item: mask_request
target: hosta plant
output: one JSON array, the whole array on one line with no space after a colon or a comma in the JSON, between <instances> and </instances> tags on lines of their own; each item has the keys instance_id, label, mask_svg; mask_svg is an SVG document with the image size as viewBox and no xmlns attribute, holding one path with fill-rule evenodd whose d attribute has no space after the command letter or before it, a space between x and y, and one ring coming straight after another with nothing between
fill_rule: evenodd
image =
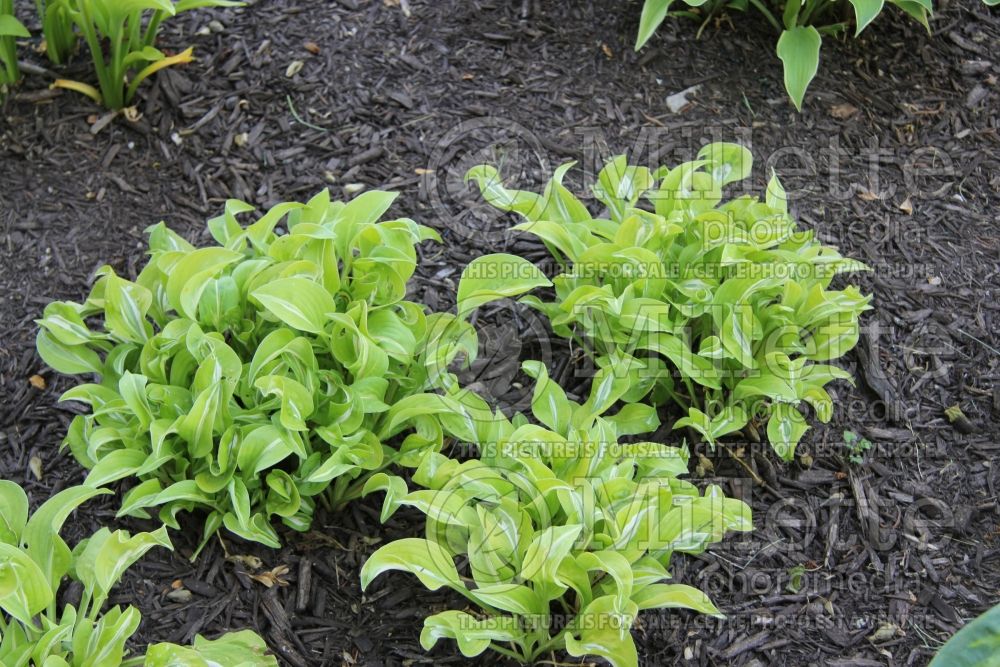
<instances>
[{"instance_id":1,"label":"hosta plant","mask_svg":"<svg viewBox=\"0 0 1000 667\"><path fill-rule=\"evenodd\" d=\"M675 0L644 0L635 49L639 50L650 38L669 13L695 18L707 25L712 18L730 10L745 11L752 7L760 12L779 34L776 52L783 64L785 88L796 107L800 110L806 89L818 70L822 37L844 33L853 25L856 37L881 13L886 4L884 0L732 0L680 0L679 4L687 8L671 12ZM930 30L928 19L933 11L933 0L888 0L888 2ZM988 5L996 5L1000 0L982 0Z\"/></svg>"},{"instance_id":2,"label":"hosta plant","mask_svg":"<svg viewBox=\"0 0 1000 667\"><path fill-rule=\"evenodd\" d=\"M637 666L637 652L630 631L642 609L684 608L718 616L719 612L702 590L668 581L672 553L699 553L730 530L750 530L750 509L741 501L724 497L718 486L703 492L676 477L687 472L687 450L654 443L620 444L618 435L655 426L644 408L627 407L611 421L599 415L619 397L628 383L608 372L595 380L589 399L582 405L568 399L537 362L529 362L525 369L537 378L531 409L542 426L496 417L491 423L485 405L478 413L480 457L462 463L429 451L412 478L422 488L408 493L404 481L383 475L370 481L368 490L386 490L383 519L404 504L426 513L426 537L396 540L378 549L364 565L361 575L363 588L388 569L412 573L429 589L449 588L468 599L467 607L439 612L425 619L420 642L428 650L443 638L454 640L464 656L474 657L489 649L525 663L562 650L575 657L598 656L619 667ZM452 434L458 439L470 432L461 426Z\"/></svg>"},{"instance_id":3,"label":"hosta plant","mask_svg":"<svg viewBox=\"0 0 1000 667\"><path fill-rule=\"evenodd\" d=\"M227 0L94 0L35 0L42 20L48 55L54 63L63 63L77 43L77 32L88 47L98 82L97 88L83 82L59 79L52 85L77 91L112 109L119 109L131 104L142 81L163 68L193 61L192 47L169 57L154 46L162 21L181 12L200 7L232 7L244 4Z\"/></svg>"},{"instance_id":4,"label":"hosta plant","mask_svg":"<svg viewBox=\"0 0 1000 667\"><path fill-rule=\"evenodd\" d=\"M425 315L423 306L405 299L408 280L416 268L415 244L438 234L407 219L379 221L396 195L372 190L347 203L333 202L325 190L306 204L281 203L244 229L235 217L253 208L234 199L208 226L217 244L198 249L160 223L150 229L150 260L134 282L104 266L85 303L53 302L45 310L36 344L42 359L59 372L96 377L66 392L61 399L89 403L92 413L74 418L64 443L90 472L86 484L97 487L131 475L142 481L123 498L121 515L146 516L147 508L160 507L159 518L175 529L179 510L206 510L205 540L223 526L242 537L276 547L280 544L270 519L275 516L296 531L309 528L317 497L334 508L360 495L366 476L443 443L438 416L456 401L431 391L455 385L446 367L462 349L473 358L477 345L472 327L447 314Z\"/></svg>"},{"instance_id":5,"label":"hosta plant","mask_svg":"<svg viewBox=\"0 0 1000 667\"><path fill-rule=\"evenodd\" d=\"M560 182L571 164L561 166L542 194L507 190L492 166L473 167L468 177L478 183L486 200L500 209L516 212L528 220L513 228L539 237L562 266L551 297L527 295L521 301L547 315L555 334L574 339L594 356L598 367L641 370L640 378L625 394L626 400L677 404L685 414L674 427L691 427L711 444L726 435L766 421L768 438L779 455L788 461L806 429L806 405L824 422L830 419L834 403L824 386L836 379L851 380L848 372L823 362L842 356L858 342L860 316L871 300L855 287L830 288L836 274L866 268L816 240L813 232L798 230L777 177L771 179L764 202L748 195L724 201L722 187L748 177L753 162L748 150L734 144L712 144L701 150L697 160L670 169L630 166L624 157L614 158L600 173L592 194L607 210L597 217ZM473 261L463 274L457 298L460 316L486 301L522 294L550 282L524 259L509 255L490 255Z\"/></svg>"},{"instance_id":6,"label":"hosta plant","mask_svg":"<svg viewBox=\"0 0 1000 667\"><path fill-rule=\"evenodd\" d=\"M71 550L59 534L64 523L78 506L94 497L111 491L75 486L53 496L29 516L29 500L20 486L8 480L0 480L0 663L5 667L114 667L121 665L160 667L278 667L274 657L266 655L265 643L252 631L235 632L213 642L199 637L191 648L159 643L145 656L126 657L126 643L139 626L140 614L134 607L102 609L112 588L117 584L126 570L149 550L157 546L172 548L163 526L154 532L131 535L121 530L113 532L104 527ZM83 585L79 604L58 604L60 583L67 575Z\"/></svg>"},{"instance_id":7,"label":"hosta plant","mask_svg":"<svg viewBox=\"0 0 1000 667\"><path fill-rule=\"evenodd\" d=\"M31 36L24 26L14 15L13 0L0 0L0 100L3 99L6 88L19 80L20 72L18 65L15 39L20 38L27 38Z\"/></svg>"}]
</instances>

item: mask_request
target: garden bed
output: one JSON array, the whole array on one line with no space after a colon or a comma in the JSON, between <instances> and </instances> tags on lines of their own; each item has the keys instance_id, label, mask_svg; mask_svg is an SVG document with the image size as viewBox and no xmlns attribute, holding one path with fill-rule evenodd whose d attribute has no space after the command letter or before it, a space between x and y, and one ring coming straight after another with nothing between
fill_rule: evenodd
<instances>
[{"instance_id":1,"label":"garden bed","mask_svg":"<svg viewBox=\"0 0 1000 667\"><path fill-rule=\"evenodd\" d=\"M922 664L954 630L995 603L1000 582L1000 533L997 498L1000 421L1000 134L1000 16L975 2L952 3L935 18L933 38L905 20L875 22L860 38L828 47L801 116L785 97L766 24L751 32L713 24L695 41L696 24L668 22L644 53L631 52L639 10L618 0L519 2L320 0L312 2L259 2L244 10L191 12L168 27L161 41L167 47L195 44L197 63L161 73L141 94L139 122L113 117L71 92L50 96L44 74L30 75L0 119L0 475L24 485L34 504L83 479L83 470L58 446L76 407L55 402L71 381L46 369L34 352L35 320L50 299L84 299L94 270L106 263L132 278L144 261L144 228L161 220L194 243L207 241L204 225L232 196L265 208L279 201L303 200L325 186L339 197L362 186L400 191L391 212L437 228L446 243L423 245L413 297L435 310L453 307L455 282L468 260L491 251L541 255L541 245L505 231L511 218L491 214L461 176L473 163L493 162L520 187L537 187L559 163L575 159L590 170L605 156L631 150L637 164L677 164L710 140L743 142L755 153L753 189L760 191L772 165L780 173L801 224L876 269L856 279L874 298L860 346L843 361L858 379L856 389L840 383L833 421L810 429L799 448L813 463L780 464L765 445L751 455L762 487L726 457L713 458L707 477L753 505L756 530L731 537L702 556L674 559L674 579L705 589L728 617L722 622L683 611L645 612L634 632L643 664ZM154 550L127 575L114 600L138 606L144 618L134 642L179 641L232 628L254 627L287 665L457 663L464 660L449 642L426 654L417 642L423 617L443 601L403 573L384 576L362 595L357 574L366 557L386 540L420 533L418 518L401 512L382 527L375 496L336 514L319 514L309 533L285 535L287 547L277 552L222 535L191 563L201 524L173 535L176 551ZM505 309L481 312L478 325L487 349L474 377L502 407L523 406L516 357L555 362L568 389L584 385L563 344L546 342L529 311ZM64 532L71 542L114 520L117 498L89 502ZM842 432L853 431L875 444L861 464L851 463ZM688 106L672 113L666 98L694 86ZM944 416L957 403L969 420L961 430ZM288 585L264 586L269 571Z\"/></svg>"}]
</instances>

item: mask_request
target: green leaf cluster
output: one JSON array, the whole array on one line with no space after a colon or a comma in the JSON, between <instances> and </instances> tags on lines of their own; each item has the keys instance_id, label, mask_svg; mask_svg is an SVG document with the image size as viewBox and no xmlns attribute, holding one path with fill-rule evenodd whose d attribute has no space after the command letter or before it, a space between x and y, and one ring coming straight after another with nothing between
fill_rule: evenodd
<instances>
[{"instance_id":1,"label":"green leaf cluster","mask_svg":"<svg viewBox=\"0 0 1000 667\"><path fill-rule=\"evenodd\" d=\"M52 86L76 90L113 109L121 109L132 102L141 82L162 68L192 61L192 48L170 57L156 48L156 38L163 21L182 12L203 7L236 7L244 4L230 0L35 0L35 7L43 29L47 54L52 63L59 65L67 62L83 40L89 50L98 84L97 88L83 82L59 79ZM0 60L4 60L4 21L0 16ZM0 15L4 6L0 2Z\"/></svg>"},{"instance_id":2,"label":"green leaf cluster","mask_svg":"<svg viewBox=\"0 0 1000 667\"><path fill-rule=\"evenodd\" d=\"M453 639L464 656L474 657L489 649L528 663L549 652L566 650L571 656L598 656L619 667L637 666L637 653L630 631L641 609L684 608L719 616L719 611L703 592L690 586L668 582L672 553L700 553L730 530L750 530L750 509L740 501L725 497L717 486L703 492L676 477L687 472L687 450L649 442L625 444L618 437L654 430L659 422L650 406L629 405L610 417L601 415L621 398L631 379L608 372L595 379L588 399L581 404L569 399L538 362L525 362L524 371L538 379L531 404L537 426L519 414L511 421L467 400L467 416L446 423L451 436L477 444L481 456L463 463L429 451L412 477L417 490L409 491L403 479L381 475L371 478L365 490L385 490L383 521L401 506L415 507L426 515L426 537L403 539L384 545L369 558L361 572L363 588L384 571L399 570L412 573L429 589L449 588L467 598L473 610L442 611L425 619L420 643L429 650L441 639ZM469 423L479 424L477 434L468 429Z\"/></svg>"},{"instance_id":3,"label":"green leaf cluster","mask_svg":"<svg viewBox=\"0 0 1000 667\"><path fill-rule=\"evenodd\" d=\"M116 667L123 664L141 665L142 657L126 659L126 643L139 626L140 614L134 607L102 609L111 591L127 569L148 551L157 546L172 548L165 529L135 534L103 528L71 549L59 535L65 521L78 506L94 497L111 491L80 486L65 489L48 500L29 516L29 500L20 486L8 480L0 480L0 663L6 667ZM229 655L229 663L219 659L218 664L267 667L278 663L260 650L255 655L246 651L249 647L263 648L262 640L251 632L208 643L217 646L216 655ZM66 575L84 585L80 603L58 606L57 595L61 582ZM205 652L204 639L190 650L165 644L155 648L162 656L181 651ZM194 665L211 663L158 661L153 664L147 660L146 665Z\"/></svg>"},{"instance_id":4,"label":"green leaf cluster","mask_svg":"<svg viewBox=\"0 0 1000 667\"><path fill-rule=\"evenodd\" d=\"M592 194L606 209L606 217L595 217L561 182L572 163L559 167L542 194L505 189L495 168L479 165L468 172L490 204L527 218L514 228L540 238L563 269L551 282L526 260L508 255L490 255L475 260L465 269L459 289L458 310L461 315L493 299L518 295L551 283L555 298L527 295L521 300L547 316L556 335L575 339L595 357L597 368L627 369L635 379L621 396L626 402L675 403L687 414L673 426L693 428L709 443L766 419L769 441L780 456L789 461L807 426L804 411L810 409L824 423L832 416L833 402L824 386L836 379L851 380L848 372L824 362L843 356L859 339L859 318L871 299L852 286L839 290L830 288L836 274L867 268L815 239L813 232L799 230L787 210L785 193L776 177L771 178L764 201L745 195L724 202L722 189L749 176L752 166L752 154L740 145L720 143L704 147L693 162L655 170L629 165L623 155L612 159L598 176Z\"/></svg>"},{"instance_id":5,"label":"green leaf cluster","mask_svg":"<svg viewBox=\"0 0 1000 667\"><path fill-rule=\"evenodd\" d=\"M783 63L785 88L796 107L800 110L806 90L817 72L823 35L836 35L847 31L853 22L856 37L881 13L886 4L885 0L681 0L687 9L670 11L675 0L645 0L642 10L635 49L641 49L669 14L702 20L702 29L715 17L724 12L749 10L751 6L762 13L780 35L775 52ZM933 0L887 0L892 5L918 22L930 32L929 18L933 13ZM1000 0L982 0L987 5L996 5Z\"/></svg>"},{"instance_id":6,"label":"green leaf cluster","mask_svg":"<svg viewBox=\"0 0 1000 667\"><path fill-rule=\"evenodd\" d=\"M424 450L440 450L444 437L439 415L457 408L457 383L447 368L461 351L471 360L478 346L472 326L448 314L425 315L423 306L405 299L407 284L416 267L415 245L438 234L407 219L379 221L396 195L372 190L347 203L334 202L325 190L305 204L281 203L244 228L235 217L253 208L234 199L207 225L217 245L198 249L160 223L149 229L150 259L134 282L103 266L85 303L54 302L45 309L37 339L38 354L54 369L67 374L94 374L96 380L68 390L61 399L87 403L92 413L74 418L64 443L89 471L86 484L95 488L133 475L142 481L125 495L119 515L146 517L148 509L159 507L159 520L176 529L178 511L205 510L204 541L222 527L242 537L275 547L281 546L271 517L298 531L309 529L317 498L335 507L359 495L367 477L395 463L414 465Z\"/></svg>"}]
</instances>

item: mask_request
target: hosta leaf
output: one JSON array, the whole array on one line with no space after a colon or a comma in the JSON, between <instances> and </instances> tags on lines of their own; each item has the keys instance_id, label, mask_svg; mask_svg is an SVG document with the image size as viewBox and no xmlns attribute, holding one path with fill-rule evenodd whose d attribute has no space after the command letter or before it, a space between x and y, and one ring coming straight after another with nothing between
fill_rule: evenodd
<instances>
[{"instance_id":1,"label":"hosta leaf","mask_svg":"<svg viewBox=\"0 0 1000 667\"><path fill-rule=\"evenodd\" d=\"M280 420L282 427L290 430L305 431L308 427L305 420L311 416L314 410L313 394L300 383L290 378L276 375L269 375L260 378L254 383L255 387L265 394L272 394L277 396L281 401Z\"/></svg>"},{"instance_id":2,"label":"hosta leaf","mask_svg":"<svg viewBox=\"0 0 1000 667\"><path fill-rule=\"evenodd\" d=\"M682 608L689 609L720 618L723 616L705 593L694 587L680 584L662 584L656 583L636 591L632 597L632 601L636 603L639 610L659 608Z\"/></svg>"},{"instance_id":3,"label":"hosta leaf","mask_svg":"<svg viewBox=\"0 0 1000 667\"><path fill-rule=\"evenodd\" d=\"M793 459L796 446L804 433L809 429L804 416L792 405L788 403L777 403L772 406L771 414L767 426L767 433L769 441L777 454L785 461L789 461Z\"/></svg>"},{"instance_id":4,"label":"hosta leaf","mask_svg":"<svg viewBox=\"0 0 1000 667\"><path fill-rule=\"evenodd\" d=\"M30 517L22 533L21 544L27 548L27 553L40 567L52 590L57 590L61 579L69 570L72 562L72 552L59 535L65 520L80 504L98 495L112 494L110 490L78 486L63 490L42 504Z\"/></svg>"},{"instance_id":5,"label":"hosta leaf","mask_svg":"<svg viewBox=\"0 0 1000 667\"><path fill-rule=\"evenodd\" d=\"M524 361L522 367L526 373L537 380L533 392L531 406L532 412L537 420L547 426L556 433L565 434L569 428L573 407L568 400L564 391L559 385L548 376L547 370L543 363L538 361Z\"/></svg>"},{"instance_id":6,"label":"hosta leaf","mask_svg":"<svg viewBox=\"0 0 1000 667\"><path fill-rule=\"evenodd\" d=\"M332 296L325 288L310 280L302 278L286 278L271 282L255 290L252 295L256 299L273 315L285 324L295 329L313 333L321 333L329 320L329 314L336 311L336 305Z\"/></svg>"},{"instance_id":7,"label":"hosta leaf","mask_svg":"<svg viewBox=\"0 0 1000 667\"><path fill-rule=\"evenodd\" d=\"M508 583L503 583L486 586L481 586L470 592L472 597L482 605L524 616L541 615L545 614L548 606L538 596L534 590L525 585Z\"/></svg>"},{"instance_id":8,"label":"hosta leaf","mask_svg":"<svg viewBox=\"0 0 1000 667\"><path fill-rule=\"evenodd\" d=\"M614 667L638 667L637 651L629 631L639 610L636 604L630 602L628 607L623 613L615 610L615 596L603 596L594 599L579 614L571 625L573 633L566 636L566 650L571 656L580 657L592 655L606 659ZM575 635L579 633L579 640Z\"/></svg>"},{"instance_id":9,"label":"hosta leaf","mask_svg":"<svg viewBox=\"0 0 1000 667\"><path fill-rule=\"evenodd\" d=\"M49 605L54 596L53 589L44 571L32 558L15 546L5 543L0 543L0 609L27 626L34 627L34 616Z\"/></svg>"},{"instance_id":10,"label":"hosta leaf","mask_svg":"<svg viewBox=\"0 0 1000 667\"><path fill-rule=\"evenodd\" d=\"M0 37L6 36L18 38L30 38L30 33L21 22L16 19L13 15L3 13L0 17Z\"/></svg>"},{"instance_id":11,"label":"hosta leaf","mask_svg":"<svg viewBox=\"0 0 1000 667\"><path fill-rule=\"evenodd\" d=\"M475 180L484 198L488 203L496 208L506 211L517 212L529 220L536 221L546 208L542 197L538 194L524 191L512 191L505 188L502 180L497 170L489 165L479 165L470 169L465 176L466 182Z\"/></svg>"},{"instance_id":12,"label":"hosta leaf","mask_svg":"<svg viewBox=\"0 0 1000 667\"><path fill-rule=\"evenodd\" d=\"M566 525L564 526L550 526L536 534L524 555L521 567L521 575L523 579L534 581L543 586L552 587L560 586L557 571L563 559L570 555L575 542L583 529L583 525Z\"/></svg>"},{"instance_id":13,"label":"hosta leaf","mask_svg":"<svg viewBox=\"0 0 1000 667\"><path fill-rule=\"evenodd\" d=\"M81 644L78 640L80 635L74 637L74 658L86 657L86 662L81 664L94 665L120 665L125 651L125 644L137 629L141 621L141 616L138 610L132 607L122 610L118 607L114 607L105 612L95 625L84 650L77 651Z\"/></svg>"},{"instance_id":14,"label":"hosta leaf","mask_svg":"<svg viewBox=\"0 0 1000 667\"><path fill-rule=\"evenodd\" d=\"M197 318L197 305L203 290L207 287L209 280L229 265L241 259L241 254L224 248L210 247L191 251L178 257L173 256L181 253L167 253L161 256L161 267L168 275L165 291L169 303L178 312L193 320Z\"/></svg>"},{"instance_id":15,"label":"hosta leaf","mask_svg":"<svg viewBox=\"0 0 1000 667\"><path fill-rule=\"evenodd\" d=\"M750 175L753 163L752 153L746 148L738 144L720 142L707 145L700 150L697 156L699 160L705 160L712 176L720 185L724 185L746 179Z\"/></svg>"},{"instance_id":16,"label":"hosta leaf","mask_svg":"<svg viewBox=\"0 0 1000 667\"><path fill-rule=\"evenodd\" d=\"M54 302L46 306L42 319L35 321L45 329L59 342L67 346L85 345L93 340L95 336L85 324L80 314L81 308L76 304L68 302Z\"/></svg>"},{"instance_id":17,"label":"hosta leaf","mask_svg":"<svg viewBox=\"0 0 1000 667\"><path fill-rule=\"evenodd\" d=\"M36 339L36 349L44 362L58 372L73 375L92 373L99 374L103 372L103 365L97 353L85 345L67 345L59 341L48 330L39 330Z\"/></svg>"},{"instance_id":18,"label":"hosta leaf","mask_svg":"<svg viewBox=\"0 0 1000 667\"><path fill-rule=\"evenodd\" d=\"M91 591L96 591L105 596L118 582L127 569L153 547L160 546L173 549L164 526L151 533L139 533L132 535L123 530L111 531L106 528L102 528L87 540L82 551L77 554L74 564L77 576Z\"/></svg>"},{"instance_id":19,"label":"hosta leaf","mask_svg":"<svg viewBox=\"0 0 1000 667\"><path fill-rule=\"evenodd\" d=\"M617 436L622 437L655 431L660 425L659 415L654 407L644 403L631 403L623 406L615 415L605 416L605 419L615 425Z\"/></svg>"},{"instance_id":20,"label":"hosta leaf","mask_svg":"<svg viewBox=\"0 0 1000 667\"><path fill-rule=\"evenodd\" d=\"M146 315L152 305L153 297L150 291L140 285L122 279L112 273L105 277L105 326L110 333L121 341L143 343L150 337L151 327L146 320Z\"/></svg>"},{"instance_id":21,"label":"hosta leaf","mask_svg":"<svg viewBox=\"0 0 1000 667\"><path fill-rule=\"evenodd\" d=\"M876 18L881 11L884 5L884 0L849 0L854 8L856 20L856 36L860 34L869 23Z\"/></svg>"},{"instance_id":22,"label":"hosta leaf","mask_svg":"<svg viewBox=\"0 0 1000 667\"><path fill-rule=\"evenodd\" d=\"M483 304L504 298L518 296L538 287L548 286L552 284L535 265L520 257L507 254L494 254L475 259L463 271L457 294L457 311L459 317L464 317Z\"/></svg>"},{"instance_id":23,"label":"hosta leaf","mask_svg":"<svg viewBox=\"0 0 1000 667\"><path fill-rule=\"evenodd\" d=\"M200 635L196 636L192 647L183 647L173 644L161 643L150 646L146 653L143 667L278 667L277 658L267 654L267 645L261 637L251 630L242 630L237 632L230 632L215 640L209 640ZM178 3L178 12L184 2Z\"/></svg>"},{"instance_id":24,"label":"hosta leaf","mask_svg":"<svg viewBox=\"0 0 1000 667\"><path fill-rule=\"evenodd\" d=\"M819 56L822 39L818 31L812 26L798 26L782 32L777 45L777 54L784 64L784 81L786 89L797 110L801 111L802 102L806 89L818 70Z\"/></svg>"},{"instance_id":25,"label":"hosta leaf","mask_svg":"<svg viewBox=\"0 0 1000 667\"><path fill-rule=\"evenodd\" d=\"M431 650L440 638L455 639L463 656L472 658L479 655L487 649L492 641L501 642L518 641L524 632L518 629L514 618L501 616L479 620L467 613L453 610L448 610L431 616L425 619L420 638L421 645L426 650Z\"/></svg>"},{"instance_id":26,"label":"hosta leaf","mask_svg":"<svg viewBox=\"0 0 1000 667\"><path fill-rule=\"evenodd\" d=\"M445 586L455 589L464 589L452 556L435 542L417 538L406 538L389 543L378 549L365 563L361 571L361 581L362 589L366 589L372 580L380 574L390 570L399 570L414 573L424 586L433 591Z\"/></svg>"},{"instance_id":27,"label":"hosta leaf","mask_svg":"<svg viewBox=\"0 0 1000 667\"><path fill-rule=\"evenodd\" d=\"M673 0L645 0L641 14L639 27L635 47L636 52L643 47L666 17L668 11Z\"/></svg>"},{"instance_id":28,"label":"hosta leaf","mask_svg":"<svg viewBox=\"0 0 1000 667\"><path fill-rule=\"evenodd\" d=\"M98 460L97 464L91 469L84 483L88 486L97 488L134 474L147 462L149 455L146 451L134 449L119 449L108 453Z\"/></svg>"},{"instance_id":29,"label":"hosta leaf","mask_svg":"<svg viewBox=\"0 0 1000 667\"><path fill-rule=\"evenodd\" d=\"M19 546L21 534L27 521L29 506L27 496L17 483L7 480L0 480L0 542L14 546Z\"/></svg>"}]
</instances>

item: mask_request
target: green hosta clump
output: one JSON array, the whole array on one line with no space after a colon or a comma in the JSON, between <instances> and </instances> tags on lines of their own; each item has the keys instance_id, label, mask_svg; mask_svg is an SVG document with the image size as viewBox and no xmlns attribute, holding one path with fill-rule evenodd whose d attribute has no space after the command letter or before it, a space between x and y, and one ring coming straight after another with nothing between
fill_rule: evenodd
<instances>
[{"instance_id":1,"label":"green hosta clump","mask_svg":"<svg viewBox=\"0 0 1000 667\"><path fill-rule=\"evenodd\" d=\"M568 399L538 362L527 362L524 369L538 380L531 405L540 426L491 414L484 404L451 432L458 440L471 434L462 424L475 423L480 458L461 463L429 451L412 478L422 489L409 492L402 479L381 475L369 481L368 490L386 490L383 520L404 504L426 513L426 538L401 539L381 547L362 567L362 587L388 569L414 573L428 589L449 588L467 598L472 608L446 610L426 618L420 641L428 651L441 638L455 639L462 654L470 658L491 649L527 664L552 651L565 651L574 657L599 656L620 667L637 666L637 653L630 631L642 609L685 608L718 616L719 611L702 591L687 585L666 583L672 553L700 553L730 530L750 530L750 509L741 501L724 497L720 488L711 486L702 494L694 486L675 477L687 471L687 450L654 443L619 444L618 436L653 429L658 422L647 406L628 406L610 419L599 416L620 397L629 382L607 371L595 379L590 396L582 405Z\"/></svg>"},{"instance_id":2,"label":"green hosta clump","mask_svg":"<svg viewBox=\"0 0 1000 667\"><path fill-rule=\"evenodd\" d=\"M16 483L0 479L0 663L5 667L115 667L122 665L209 667L277 667L275 657L265 655L266 645L251 630L230 634L214 642L198 638L191 649L166 643L151 647L147 656L126 658L126 643L140 625L140 613L133 607L102 610L111 590L132 564L156 545L172 549L164 527L150 533L130 534L103 528L71 550L59 534L65 521L78 506L96 496L112 492L88 487L71 487L51 497L29 517L28 497ZM84 585L79 605L58 605L57 596L60 584L67 575Z\"/></svg>"},{"instance_id":3,"label":"green hosta clump","mask_svg":"<svg viewBox=\"0 0 1000 667\"><path fill-rule=\"evenodd\" d=\"M841 357L858 342L859 318L871 299L852 286L838 291L829 287L835 274L867 268L815 240L813 232L798 230L776 176L770 180L765 201L747 195L723 202L722 187L748 177L753 159L747 150L732 143L705 146L695 161L655 170L628 165L624 157L615 158L601 171L592 193L607 208L607 217L595 217L560 181L572 164L561 166L543 194L506 190L492 166L477 166L468 173L492 205L528 218L513 229L539 236L564 270L551 283L528 261L511 255L491 255L473 261L463 274L458 296L460 316L486 302L502 297L519 295L539 286L554 285L554 299L525 296L522 301L547 315L556 334L577 340L594 355L598 367L639 370L638 379L623 396L625 401L650 400L653 404L676 403L686 414L674 427L691 426L709 442L765 419L768 438L777 452L788 461L807 427L803 411L808 404L822 422L830 420L834 403L824 387L834 379L851 379L848 372L822 362Z\"/></svg>"},{"instance_id":4,"label":"green hosta clump","mask_svg":"<svg viewBox=\"0 0 1000 667\"><path fill-rule=\"evenodd\" d=\"M335 507L359 495L366 476L429 448L440 448L443 436L436 415L452 408L452 399L429 391L455 385L446 368L461 350L474 358L477 340L471 327L448 314L425 315L422 305L405 300L407 284L416 267L415 244L438 234L407 219L378 222L396 195L373 190L347 203L331 202L326 190L305 204L282 203L244 229L234 216L253 210L248 204L230 200L223 215L207 223L218 245L197 249L160 223L150 229L150 260L133 283L104 267L85 303L55 302L46 307L37 339L38 352L50 366L63 373L97 375L97 382L76 386L61 397L90 404L93 413L75 417L64 443L90 472L86 484L97 487L132 475L143 481L123 498L122 515L146 516L146 508L161 507L159 518L173 528L180 510L206 509L205 540L222 526L247 539L278 547L280 541L269 519L275 515L296 531L309 528L318 495Z\"/></svg>"}]
</instances>

